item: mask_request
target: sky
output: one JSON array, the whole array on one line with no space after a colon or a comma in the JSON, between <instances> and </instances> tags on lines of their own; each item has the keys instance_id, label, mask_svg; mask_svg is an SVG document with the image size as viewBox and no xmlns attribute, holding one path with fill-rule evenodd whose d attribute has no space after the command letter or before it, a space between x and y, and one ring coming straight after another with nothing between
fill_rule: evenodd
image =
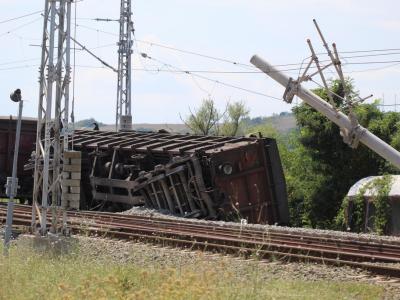
<instances>
[{"instance_id":1,"label":"sky","mask_svg":"<svg viewBox=\"0 0 400 300\"><path fill-rule=\"evenodd\" d=\"M353 79L361 97L373 94L375 98L384 98L384 104L400 103L400 20L398 16L400 2L393 0L329 0L276 1L268 0L172 0L168 1L138 0L133 2L133 18L135 25L135 37L132 91L133 95L132 112L134 123L178 123L189 114L189 109L196 110L203 99L211 97L222 112L228 102L243 101L249 109L251 117L266 116L291 110L292 106L280 100L285 89L264 74L252 72L257 70L248 65L252 55L258 54L273 65L299 64L311 55L306 40L310 38L321 61L325 60L324 49L312 21L315 17L329 44L335 42L342 58L344 73ZM43 21L39 11L44 8L44 0L0 0L0 115L16 114L17 106L9 100L10 92L20 87L25 101L24 116L36 117L39 88L38 81ZM112 124L115 118L116 91L117 79L116 74L83 51L76 50L74 90L76 120L92 117L102 122ZM95 22L94 18L119 19L120 0L82 0L76 4L76 39L112 66L117 66L118 22ZM160 47L154 44L159 44L226 60L222 61ZM288 75L297 78L299 65L279 67ZM190 73L170 72L175 70L208 71L214 72ZM34 12L37 14L7 22L3 21ZM333 70L326 70L326 78L336 78ZM143 58L139 53L145 53L153 59ZM313 83L306 83L310 89L318 86ZM353 51L386 50L370 52ZM314 80L321 82L317 75Z\"/></svg>"}]
</instances>

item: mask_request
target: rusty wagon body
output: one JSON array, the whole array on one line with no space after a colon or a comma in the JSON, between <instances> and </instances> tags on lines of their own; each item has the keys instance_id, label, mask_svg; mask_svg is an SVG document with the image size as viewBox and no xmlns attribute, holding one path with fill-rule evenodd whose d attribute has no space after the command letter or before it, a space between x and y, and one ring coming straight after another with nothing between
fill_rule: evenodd
<instances>
[{"instance_id":1,"label":"rusty wagon body","mask_svg":"<svg viewBox=\"0 0 400 300\"><path fill-rule=\"evenodd\" d=\"M32 118L23 118L21 125L21 129L20 146L18 158L18 169L17 174L19 181L20 188L18 191L18 198L31 198L33 181L31 172L24 170L24 165L28 160L30 158L31 154L35 147L36 133L36 120ZM0 197L5 197L5 191L4 186L6 182L6 178L12 174L12 168L14 151L15 135L17 120L17 118L12 116L0 116Z\"/></svg>"},{"instance_id":2,"label":"rusty wagon body","mask_svg":"<svg viewBox=\"0 0 400 300\"><path fill-rule=\"evenodd\" d=\"M140 205L150 207L184 217L231 220L246 219L249 223L288 224L289 217L285 182L276 141L268 138L201 136L151 132L119 132L84 130L76 130L71 141L73 149L82 152L80 209L121 210ZM20 196L32 196L32 171L24 171L23 165L27 164L34 148L36 133L36 121L32 119L24 119L22 123L22 131L18 173L22 187L19 191ZM1 179L10 176L16 120L8 118L0 118L0 161Z\"/></svg>"}]
</instances>

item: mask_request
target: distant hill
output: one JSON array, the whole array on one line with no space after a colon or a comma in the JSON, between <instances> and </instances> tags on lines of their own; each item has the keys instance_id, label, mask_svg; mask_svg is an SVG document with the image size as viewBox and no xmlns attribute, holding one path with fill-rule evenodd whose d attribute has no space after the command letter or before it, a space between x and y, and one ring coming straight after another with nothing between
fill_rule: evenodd
<instances>
[{"instance_id":1,"label":"distant hill","mask_svg":"<svg viewBox=\"0 0 400 300\"><path fill-rule=\"evenodd\" d=\"M286 133L291 130L295 128L296 128L296 120L293 114L288 112L282 112L282 113L267 117L263 117L247 118L243 120L249 127L254 126L265 124L269 124L279 132L282 133Z\"/></svg>"},{"instance_id":2,"label":"distant hill","mask_svg":"<svg viewBox=\"0 0 400 300\"><path fill-rule=\"evenodd\" d=\"M295 118L293 114L288 112L282 112L282 113L267 117L247 118L243 120L249 126L254 126L264 124L268 124L275 128L278 132L282 133L286 133L292 129L296 128L296 123ZM143 123L139 124L133 124L133 129L137 131L157 131L163 129L171 132L184 134L190 132L190 129L184 124L156 124ZM89 119L82 120L75 123L75 128L84 129L93 128L93 123L95 122L99 124L100 130L111 131L115 130L115 124L105 124L94 119L93 117Z\"/></svg>"}]
</instances>

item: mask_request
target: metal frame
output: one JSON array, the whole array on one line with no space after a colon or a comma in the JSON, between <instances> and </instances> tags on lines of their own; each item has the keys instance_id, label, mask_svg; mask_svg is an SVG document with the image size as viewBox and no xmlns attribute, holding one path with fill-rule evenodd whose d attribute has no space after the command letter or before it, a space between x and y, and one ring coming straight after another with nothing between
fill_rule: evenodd
<instances>
[{"instance_id":1,"label":"metal frame","mask_svg":"<svg viewBox=\"0 0 400 300\"><path fill-rule=\"evenodd\" d=\"M120 17L120 32L118 46L119 46L118 53L118 77L117 92L116 115L116 130L123 129L132 129L131 104L131 92L132 60L133 35L134 31L132 17L131 4L131 0L121 0ZM124 127L122 120L124 119L128 119L128 124Z\"/></svg>"},{"instance_id":2,"label":"metal frame","mask_svg":"<svg viewBox=\"0 0 400 300\"><path fill-rule=\"evenodd\" d=\"M71 70L70 61L71 6L72 0L45 0L43 32L41 66L40 65L38 116L36 143L33 199L32 214L32 227L35 229L37 207L41 204L40 222L42 235L47 233L47 211L49 203L54 207L59 206L61 198L61 186L62 162L64 150L68 150L69 88Z\"/></svg>"}]
</instances>

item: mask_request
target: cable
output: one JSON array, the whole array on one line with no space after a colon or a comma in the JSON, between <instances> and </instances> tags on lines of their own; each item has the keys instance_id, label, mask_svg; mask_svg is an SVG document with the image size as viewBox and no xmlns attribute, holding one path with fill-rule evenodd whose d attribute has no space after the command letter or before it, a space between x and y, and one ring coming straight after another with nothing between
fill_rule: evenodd
<instances>
[{"instance_id":1,"label":"cable","mask_svg":"<svg viewBox=\"0 0 400 300\"><path fill-rule=\"evenodd\" d=\"M41 10L37 11L27 14L21 16L8 19L1 21L0 20L0 24L2 24L16 20L24 18L30 16L40 13L44 12L42 11L44 10Z\"/></svg>"},{"instance_id":2,"label":"cable","mask_svg":"<svg viewBox=\"0 0 400 300\"><path fill-rule=\"evenodd\" d=\"M35 19L29 22L23 24L19 26L1 34L0 33L0 37L1 37L5 35L10 34L12 32L27 26L33 23L37 22L37 21L42 19L42 17Z\"/></svg>"},{"instance_id":3,"label":"cable","mask_svg":"<svg viewBox=\"0 0 400 300\"><path fill-rule=\"evenodd\" d=\"M217 57L192 51L177 48L153 42L146 41L134 38L134 41L140 43L144 43L149 45L167 49L183 53L197 56L213 60L224 62L235 65L247 67L255 70L255 67L251 65L235 61ZM400 48L390 48L386 49L361 50L353 51L344 51L338 52L341 54L360 53L379 52L396 51L400 51L400 49ZM370 55L344 56L341 58L347 59L367 57L373 56L390 55L399 55L400 52L395 53L389 53ZM90 30L116 36L120 36L114 33L101 30L87 26L78 24L76 25ZM273 66L275 67L298 66L302 66L302 62L298 63L279 64ZM279 70L282 71L298 71L300 68L289 68L291 69ZM330 62L330 60L320 60L320 62ZM323 52L317 54L327 54ZM368 61L363 64L369 63ZM377 62L371 62L372 64ZM392 61L386 62L391 63Z\"/></svg>"},{"instance_id":4,"label":"cable","mask_svg":"<svg viewBox=\"0 0 400 300\"><path fill-rule=\"evenodd\" d=\"M244 88L234 85L217 80L213 79L188 71L182 70L178 68L167 63L165 63L159 60L149 56L145 53L141 53L142 57L155 61L165 66L167 66L175 69L183 73L190 75L209 81L229 87L240 90L250 93L262 96L281 101L283 99L276 97L260 92Z\"/></svg>"},{"instance_id":5,"label":"cable","mask_svg":"<svg viewBox=\"0 0 400 300\"><path fill-rule=\"evenodd\" d=\"M221 58L199 53L191 51L185 50L180 49L156 43L135 39L136 42L148 44L152 46L155 46L179 52L197 56L210 59L213 60L220 61L236 65L248 67L254 69L254 66L251 65L230 60ZM287 66L292 64L288 64L284 66Z\"/></svg>"},{"instance_id":6,"label":"cable","mask_svg":"<svg viewBox=\"0 0 400 300\"><path fill-rule=\"evenodd\" d=\"M400 52L391 52L387 53L383 53L375 54L364 55L348 56L339 57L342 58L346 59L350 58L354 58L371 57L379 56L396 55L400 55Z\"/></svg>"},{"instance_id":7,"label":"cable","mask_svg":"<svg viewBox=\"0 0 400 300\"><path fill-rule=\"evenodd\" d=\"M142 68L132 68L133 71L143 71L148 72L152 74L163 73L178 73L176 74L184 73L193 73L214 74L264 74L263 72L249 71L230 71L208 70L173 70L169 69L157 68L153 67L152 69L146 68L143 64ZM393 67L400 65L400 62L388 66L376 68L372 68L363 70L352 70L346 71L347 74L354 73L359 73L371 71L377 71ZM1 63L0 66L5 65L11 65L17 63L32 61L35 61L39 59L25 59L27 60L22 60L9 62L5 63ZM105 68L104 66L86 65L76 65L76 67L82 68L86 68L99 69ZM1 69L0 70L11 70L15 68L22 68L19 66L14 67L10 67ZM279 70L279 72L284 71L294 71L299 69L290 69L286 70ZM35 65L28 65L31 66L37 66ZM342 64L345 66L348 64ZM83 50L81 49L75 49L78 50Z\"/></svg>"},{"instance_id":8,"label":"cable","mask_svg":"<svg viewBox=\"0 0 400 300\"><path fill-rule=\"evenodd\" d=\"M36 61L40 59L34 58L31 59L28 59L13 61L8 62L4 63L0 63L0 66L9 65L17 63L19 63L31 61Z\"/></svg>"},{"instance_id":9,"label":"cable","mask_svg":"<svg viewBox=\"0 0 400 300\"><path fill-rule=\"evenodd\" d=\"M10 70L23 69L33 67L37 67L40 65L22 65L24 66L19 66L4 68L0 68L0 71L6 71Z\"/></svg>"},{"instance_id":10,"label":"cable","mask_svg":"<svg viewBox=\"0 0 400 300\"><path fill-rule=\"evenodd\" d=\"M390 61L378 61L362 62L352 62L345 64L348 65L356 65L373 64L378 64L395 63L400 63L400 60L394 60Z\"/></svg>"},{"instance_id":11,"label":"cable","mask_svg":"<svg viewBox=\"0 0 400 300\"><path fill-rule=\"evenodd\" d=\"M376 52L393 51L400 51L400 48L387 48L385 49L380 49L364 50L348 51L341 51L339 52L343 54L356 53L363 53Z\"/></svg>"},{"instance_id":12,"label":"cable","mask_svg":"<svg viewBox=\"0 0 400 300\"><path fill-rule=\"evenodd\" d=\"M118 70L112 66L96 55L86 47L76 40L74 38L70 37L72 41L81 47L82 47L82 49L89 53L89 54L100 62L105 66L109 68L115 72L118 73Z\"/></svg>"},{"instance_id":13,"label":"cable","mask_svg":"<svg viewBox=\"0 0 400 300\"><path fill-rule=\"evenodd\" d=\"M180 52L183 53L194 55L201 57L219 61L225 62L236 65L248 67L252 69L256 68L252 65L238 62L208 55L195 52L187 50L184 50L164 45L152 42L141 40L134 38L135 43L136 42L148 44L152 46L155 46ZM76 26L81 27L90 30L110 35L114 36L118 36L120 35L114 33L94 28L89 26L78 24ZM275 65L276 67L283 66L290 66L299 65L299 63L293 63L289 64Z\"/></svg>"},{"instance_id":14,"label":"cable","mask_svg":"<svg viewBox=\"0 0 400 300\"><path fill-rule=\"evenodd\" d=\"M79 24L77 24L76 21L74 25L77 25L75 26L80 27L90 30L102 33L114 36L118 36L119 38L119 34L114 33L106 31L105 31L88 26Z\"/></svg>"},{"instance_id":15,"label":"cable","mask_svg":"<svg viewBox=\"0 0 400 300\"><path fill-rule=\"evenodd\" d=\"M388 66L373 68L355 71L346 71L347 74L356 73L370 72L377 71L390 68L400 65L400 63L396 63Z\"/></svg>"}]
</instances>

